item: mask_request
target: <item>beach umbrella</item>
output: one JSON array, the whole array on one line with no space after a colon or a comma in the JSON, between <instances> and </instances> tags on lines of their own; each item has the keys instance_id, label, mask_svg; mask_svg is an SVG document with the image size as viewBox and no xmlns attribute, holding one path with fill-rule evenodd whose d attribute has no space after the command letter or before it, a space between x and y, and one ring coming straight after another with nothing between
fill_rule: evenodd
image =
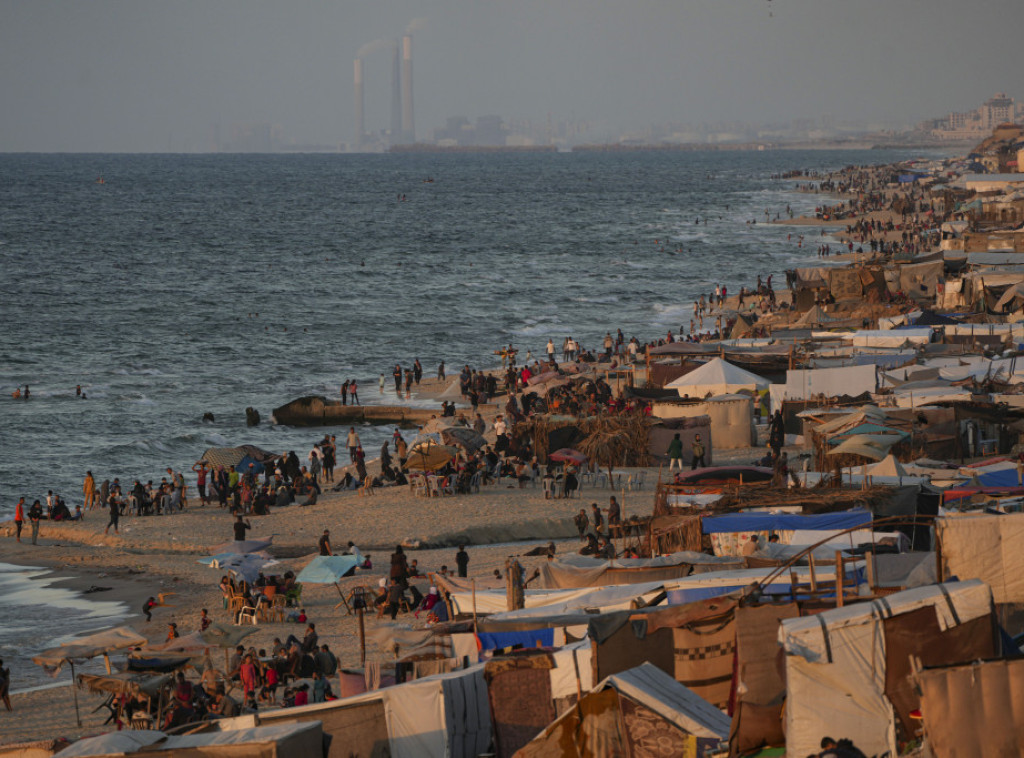
<instances>
[{"instance_id":1,"label":"beach umbrella","mask_svg":"<svg viewBox=\"0 0 1024 758\"><path fill-rule=\"evenodd\" d=\"M223 649L225 656L225 673L227 673L228 665L228 650L236 647L244 638L257 631L255 626L246 627L216 623L212 623L203 631L198 634L203 642Z\"/></svg>"},{"instance_id":2,"label":"beach umbrella","mask_svg":"<svg viewBox=\"0 0 1024 758\"><path fill-rule=\"evenodd\" d=\"M109 653L118 650L145 645L148 640L129 627L117 627L73 640L43 651L32 657L33 661L44 668L51 676L56 677L66 661L71 667L73 684L75 677L74 666L76 661L84 661L103 655L109 674L110 670ZM78 707L77 688L74 693L77 723L82 726Z\"/></svg>"},{"instance_id":3,"label":"beach umbrella","mask_svg":"<svg viewBox=\"0 0 1024 758\"><path fill-rule=\"evenodd\" d=\"M409 450L406 467L414 470L431 471L441 468L457 454L457 448L428 441L416 444Z\"/></svg>"},{"instance_id":4,"label":"beach umbrella","mask_svg":"<svg viewBox=\"0 0 1024 758\"><path fill-rule=\"evenodd\" d=\"M563 448L554 452L549 455L550 460L557 462L570 463L578 465L582 465L586 462L587 458L584 454L571 448Z\"/></svg>"},{"instance_id":5,"label":"beach umbrella","mask_svg":"<svg viewBox=\"0 0 1024 758\"><path fill-rule=\"evenodd\" d=\"M448 445L457 446L461 446L466 449L469 453L474 453L485 445L485 438L470 427L452 427L442 431L442 439Z\"/></svg>"},{"instance_id":6,"label":"beach umbrella","mask_svg":"<svg viewBox=\"0 0 1024 758\"><path fill-rule=\"evenodd\" d=\"M420 433L425 435L442 433L443 431L456 425L454 419L442 416L430 419L427 423L422 426Z\"/></svg>"},{"instance_id":7,"label":"beach umbrella","mask_svg":"<svg viewBox=\"0 0 1024 758\"><path fill-rule=\"evenodd\" d=\"M333 556L317 556L296 576L296 582L300 583L321 584L334 584L342 600L335 608L343 604L349 607L339 583L340 579L354 571L358 563L358 559L352 555L335 555Z\"/></svg>"},{"instance_id":8,"label":"beach umbrella","mask_svg":"<svg viewBox=\"0 0 1024 758\"><path fill-rule=\"evenodd\" d=\"M597 430L580 442L580 449L589 459L605 465L607 469L609 485L611 488L613 479L613 468L616 461L622 461L633 447L632 439L627 431L620 429Z\"/></svg>"}]
</instances>

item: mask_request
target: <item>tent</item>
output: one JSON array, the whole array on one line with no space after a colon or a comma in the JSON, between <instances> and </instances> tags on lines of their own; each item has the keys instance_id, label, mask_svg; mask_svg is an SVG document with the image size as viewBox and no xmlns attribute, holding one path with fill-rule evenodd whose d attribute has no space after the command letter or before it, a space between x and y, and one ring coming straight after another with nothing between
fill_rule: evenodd
<instances>
[{"instance_id":1,"label":"tent","mask_svg":"<svg viewBox=\"0 0 1024 758\"><path fill-rule=\"evenodd\" d=\"M1024 659L1016 658L1007 660L977 661L961 665L927 668L913 677L921 692L921 709L926 742L934 756L987 756L1024 754L1024 737L1019 726L1024 722Z\"/></svg>"},{"instance_id":2,"label":"tent","mask_svg":"<svg viewBox=\"0 0 1024 758\"><path fill-rule=\"evenodd\" d=\"M900 462L899 462L891 453L882 460L867 469L867 475L877 477L907 477L909 474Z\"/></svg>"},{"instance_id":3,"label":"tent","mask_svg":"<svg viewBox=\"0 0 1024 758\"><path fill-rule=\"evenodd\" d=\"M753 391L767 389L770 383L767 379L740 368L720 358L715 358L697 369L682 376L666 385L666 388L675 389L680 396L703 397L714 395L732 394L744 390Z\"/></svg>"},{"instance_id":4,"label":"tent","mask_svg":"<svg viewBox=\"0 0 1024 758\"><path fill-rule=\"evenodd\" d=\"M516 753L517 758L529 758L554 755L571 756L592 756L701 755L706 747L715 747L728 736L730 722L727 716L650 663L644 663L636 667L608 677L581 699L577 707L568 710Z\"/></svg>"},{"instance_id":5,"label":"tent","mask_svg":"<svg viewBox=\"0 0 1024 758\"><path fill-rule=\"evenodd\" d=\"M243 461L263 464L281 456L261 449L253 445L243 445L238 447L209 448L203 454L201 460L206 462L212 467L222 465L226 468L240 466Z\"/></svg>"},{"instance_id":6,"label":"tent","mask_svg":"<svg viewBox=\"0 0 1024 758\"><path fill-rule=\"evenodd\" d=\"M940 517L935 522L936 535L941 548L943 576L955 576L961 579L979 579L989 584L996 603L1024 603L1024 553L1020 550L1024 540L1024 514L979 514ZM1014 485L1016 485L1016 475L1014 471Z\"/></svg>"},{"instance_id":7,"label":"tent","mask_svg":"<svg viewBox=\"0 0 1024 758\"><path fill-rule=\"evenodd\" d=\"M322 754L323 733L319 723L303 723L243 728L186 735L168 735L158 731L136 730L118 732L80 740L59 753L69 758L148 755L155 752L167 758L214 758L218 756L231 756L235 758L303 758Z\"/></svg>"},{"instance_id":8,"label":"tent","mask_svg":"<svg viewBox=\"0 0 1024 758\"><path fill-rule=\"evenodd\" d=\"M705 554L686 551L647 559L618 559L610 561L587 556L565 555L558 560L548 561L541 566L541 578L542 586L549 589L559 589L629 584L643 582L673 580L688 576L695 563L711 566L721 560Z\"/></svg>"},{"instance_id":9,"label":"tent","mask_svg":"<svg viewBox=\"0 0 1024 758\"><path fill-rule=\"evenodd\" d=\"M393 758L473 758L487 751L491 741L491 724L483 665L479 664L455 672L439 674L329 702L272 711L263 711L256 717L261 724L284 722L322 722L326 731L334 736L328 758L348 758L353 755L366 756L389 755ZM241 717L232 723L251 723L251 717Z\"/></svg>"},{"instance_id":10,"label":"tent","mask_svg":"<svg viewBox=\"0 0 1024 758\"><path fill-rule=\"evenodd\" d=\"M906 694L901 681L886 681L889 670L898 665L909 673L908 654L917 654L917 646L932 642L942 647L942 635L980 618L990 627L987 632L967 625L962 631L977 642L990 641L994 633L991 590L978 580L927 586L900 592L878 600L841 607L813 616L785 619L779 627L778 640L784 651L787 692L785 712L786 751L790 755L806 755L820 751L821 736L851 737L865 754L897 754L894 696L898 700ZM896 628L895 619L911 622L904 628ZM918 616L902 617L923 609L927 612Z\"/></svg>"}]
</instances>

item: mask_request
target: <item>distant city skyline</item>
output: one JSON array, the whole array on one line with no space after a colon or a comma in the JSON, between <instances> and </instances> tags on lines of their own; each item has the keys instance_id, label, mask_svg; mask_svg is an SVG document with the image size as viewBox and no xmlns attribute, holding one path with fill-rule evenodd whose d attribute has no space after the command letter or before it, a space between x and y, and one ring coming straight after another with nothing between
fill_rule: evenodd
<instances>
[{"instance_id":1,"label":"distant city skyline","mask_svg":"<svg viewBox=\"0 0 1024 758\"><path fill-rule=\"evenodd\" d=\"M31 3L7 3L0 31L0 151L205 152L228 142L341 149L358 142L354 60L362 60L362 121L372 142L401 128L401 141L428 141L454 117L500 117L506 125L530 122L546 135L551 124L583 125L596 140L626 138L675 124L783 125L801 121L864 124L866 129L908 127L952 113L969 113L1000 91L1020 101L1016 72L1020 25L993 21L1019 18L1019 7L1008 0L988 0L937 7L927 0L841 2L837 0L550 0L486 6L466 0L402 0L385 6L344 1L330 7L302 1L284 6L260 0L225 0L209 5L170 0L68 2L37 0ZM936 65L943 57L963 60L954 67ZM401 73L396 112L396 69Z\"/></svg>"}]
</instances>

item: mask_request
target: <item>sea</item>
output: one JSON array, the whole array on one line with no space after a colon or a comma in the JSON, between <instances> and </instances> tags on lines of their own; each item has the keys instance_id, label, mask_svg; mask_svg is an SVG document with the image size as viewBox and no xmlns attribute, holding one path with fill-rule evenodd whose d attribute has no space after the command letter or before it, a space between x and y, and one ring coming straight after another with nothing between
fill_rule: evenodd
<instances>
[{"instance_id":1,"label":"sea","mask_svg":"<svg viewBox=\"0 0 1024 758\"><path fill-rule=\"evenodd\" d=\"M549 337L559 348L568 335L595 349L607 330L646 341L688 329L695 299L722 284L732 293L771 273L782 286L785 268L816 264L820 230L763 223L770 217L811 213L824 196L795 191L796 181L777 178L791 168L824 172L850 165L886 163L917 156L899 151L767 151L759 152L622 152L372 155L180 155L0 154L0 518L9 517L19 496L43 499L50 489L73 506L82 502L82 479L89 469L97 480L159 480L168 466L187 472L208 447L253 444L276 453L295 449L301 459L325 432L343 435L348 428L302 429L270 424L271 409L303 395L337 396L343 380L357 379L362 402L436 404L421 398L397 399L390 390L391 369L419 359L430 376L444 360L448 372L501 365L494 351L508 344L540 356ZM6 620L0 623L0 654L16 648L25 636ZM367 426L358 430L371 457L392 429ZM23 587L30 573L16 567L0 571L0 582ZM71 634L83 625L59 619L52 635ZM264 423L247 428L245 408L257 408ZM389 380L383 397L376 387L381 373ZM11 398L28 384L30 400Z\"/></svg>"}]
</instances>

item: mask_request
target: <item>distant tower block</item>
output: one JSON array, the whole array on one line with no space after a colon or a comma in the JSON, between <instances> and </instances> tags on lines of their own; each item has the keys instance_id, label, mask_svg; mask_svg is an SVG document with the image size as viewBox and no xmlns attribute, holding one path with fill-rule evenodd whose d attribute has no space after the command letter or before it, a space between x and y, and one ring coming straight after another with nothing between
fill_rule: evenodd
<instances>
[{"instance_id":1,"label":"distant tower block","mask_svg":"<svg viewBox=\"0 0 1024 758\"><path fill-rule=\"evenodd\" d=\"M412 35L405 35L402 39L402 63L401 90L402 94L401 125L404 141L409 142L415 142L414 112L413 104L412 59Z\"/></svg>"},{"instance_id":2,"label":"distant tower block","mask_svg":"<svg viewBox=\"0 0 1024 758\"><path fill-rule=\"evenodd\" d=\"M396 40L393 50L392 85L392 95L390 121L390 135L391 141L394 145L401 141L402 119L401 72L400 49L399 44Z\"/></svg>"},{"instance_id":3,"label":"distant tower block","mask_svg":"<svg viewBox=\"0 0 1024 758\"><path fill-rule=\"evenodd\" d=\"M354 98L356 125L354 145L359 146L364 141L365 132L364 99L363 71L362 60L357 58L354 62Z\"/></svg>"}]
</instances>

